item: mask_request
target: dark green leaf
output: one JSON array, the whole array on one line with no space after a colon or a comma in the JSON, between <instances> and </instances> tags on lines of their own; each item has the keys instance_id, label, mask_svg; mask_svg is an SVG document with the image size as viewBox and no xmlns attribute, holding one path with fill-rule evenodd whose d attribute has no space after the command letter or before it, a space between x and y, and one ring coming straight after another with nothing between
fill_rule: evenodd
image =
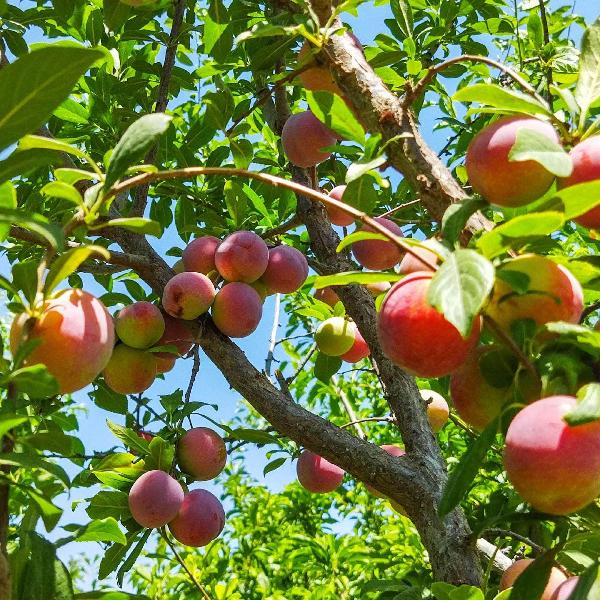
<instances>
[{"instance_id":1,"label":"dark green leaf","mask_svg":"<svg viewBox=\"0 0 600 600\"><path fill-rule=\"evenodd\" d=\"M122 491L110 490L102 490L95 495L90 501L90 503L86 510L87 514L93 519L101 519L109 517L120 520L124 520L130 516L128 501L128 494Z\"/></svg>"},{"instance_id":2,"label":"dark green leaf","mask_svg":"<svg viewBox=\"0 0 600 600\"><path fill-rule=\"evenodd\" d=\"M271 434L265 431L243 428L237 428L230 432L231 436L237 439L259 444L263 444L278 443L277 438Z\"/></svg>"},{"instance_id":3,"label":"dark green leaf","mask_svg":"<svg viewBox=\"0 0 600 600\"><path fill-rule=\"evenodd\" d=\"M392 10L392 12L403 34L407 37L412 37L414 24L413 23L413 17L410 2L406 0L391 0L390 3Z\"/></svg>"},{"instance_id":4,"label":"dark green leaf","mask_svg":"<svg viewBox=\"0 0 600 600\"><path fill-rule=\"evenodd\" d=\"M0 454L0 464L27 468L28 469L38 469L44 471L57 479L67 488L70 486L70 481L68 476L62 467L57 464L48 461L35 454L28 454L12 452Z\"/></svg>"},{"instance_id":5,"label":"dark green leaf","mask_svg":"<svg viewBox=\"0 0 600 600\"><path fill-rule=\"evenodd\" d=\"M442 231L444 239L453 244L457 242L461 233L470 217L476 212L487 206L487 202L479 198L469 198L459 203L451 204L445 212L442 221Z\"/></svg>"},{"instance_id":6,"label":"dark green leaf","mask_svg":"<svg viewBox=\"0 0 600 600\"><path fill-rule=\"evenodd\" d=\"M5 223L18 225L35 233L45 240L56 250L63 245L63 236L61 228L54 224L49 222L45 217L34 213L26 214L18 210L13 210L0 207L0 223Z\"/></svg>"},{"instance_id":7,"label":"dark green leaf","mask_svg":"<svg viewBox=\"0 0 600 600\"><path fill-rule=\"evenodd\" d=\"M280 458L275 459L267 464L264 468L263 471L263 475L265 475L277 469L283 465L286 461L286 458L282 457L278 457Z\"/></svg>"},{"instance_id":8,"label":"dark green leaf","mask_svg":"<svg viewBox=\"0 0 600 600\"><path fill-rule=\"evenodd\" d=\"M22 291L26 299L31 303L33 303L37 293L38 281L38 263L34 260L29 260L22 262L13 264L12 269L12 276L14 285L18 290Z\"/></svg>"},{"instance_id":9,"label":"dark green leaf","mask_svg":"<svg viewBox=\"0 0 600 600\"><path fill-rule=\"evenodd\" d=\"M139 556L152 531L151 529L147 529L142 534L142 536L119 569L117 573L117 581L120 587L122 585L125 574L130 570Z\"/></svg>"},{"instance_id":10,"label":"dark green leaf","mask_svg":"<svg viewBox=\"0 0 600 600\"><path fill-rule=\"evenodd\" d=\"M341 358L337 357L328 356L322 353L318 353L315 361L314 374L317 379L327 384L330 382L332 376L338 371L341 366L342 362Z\"/></svg>"},{"instance_id":11,"label":"dark green leaf","mask_svg":"<svg viewBox=\"0 0 600 600\"><path fill-rule=\"evenodd\" d=\"M489 449L493 444L498 428L498 418L492 421L470 446L461 458L458 464L450 474L448 481L445 487L441 501L437 512L443 517L452 511L461 501L470 487Z\"/></svg>"},{"instance_id":12,"label":"dark green leaf","mask_svg":"<svg viewBox=\"0 0 600 600\"><path fill-rule=\"evenodd\" d=\"M47 166L59 164L62 159L57 153L45 150L27 150L25 151L15 151L7 158L0 162L0 183L7 181L16 177L28 175L32 171L42 166Z\"/></svg>"},{"instance_id":13,"label":"dark green leaf","mask_svg":"<svg viewBox=\"0 0 600 600\"><path fill-rule=\"evenodd\" d=\"M47 398L59 394L59 386L57 381L48 371L45 365L39 364L21 368L11 373L9 380L17 389L21 393L25 393L32 399Z\"/></svg>"}]
</instances>

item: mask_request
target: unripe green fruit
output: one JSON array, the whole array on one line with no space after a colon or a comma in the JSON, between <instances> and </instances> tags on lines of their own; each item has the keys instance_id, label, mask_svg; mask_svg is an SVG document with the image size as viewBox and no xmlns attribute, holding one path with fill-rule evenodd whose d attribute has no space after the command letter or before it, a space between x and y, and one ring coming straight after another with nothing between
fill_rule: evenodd
<instances>
[{"instance_id":1,"label":"unripe green fruit","mask_svg":"<svg viewBox=\"0 0 600 600\"><path fill-rule=\"evenodd\" d=\"M121 394L128 394L141 393L151 386L155 378L157 370L155 357L153 353L133 348L123 344L119 344L114 349L111 357L103 372L106 384L114 391Z\"/></svg>"},{"instance_id":2,"label":"unripe green fruit","mask_svg":"<svg viewBox=\"0 0 600 600\"><path fill-rule=\"evenodd\" d=\"M139 301L125 307L115 316L115 329L121 341L131 347L141 349L146 349L151 347L160 339L164 332L165 328L165 323L161 312L154 304L144 301Z\"/></svg>"},{"instance_id":3,"label":"unripe green fruit","mask_svg":"<svg viewBox=\"0 0 600 600\"><path fill-rule=\"evenodd\" d=\"M346 320L342 317L332 317L323 322L318 328L315 334L315 341L319 350L324 354L331 356L341 356L351 349L355 340L355 329L352 323Z\"/></svg>"}]
</instances>

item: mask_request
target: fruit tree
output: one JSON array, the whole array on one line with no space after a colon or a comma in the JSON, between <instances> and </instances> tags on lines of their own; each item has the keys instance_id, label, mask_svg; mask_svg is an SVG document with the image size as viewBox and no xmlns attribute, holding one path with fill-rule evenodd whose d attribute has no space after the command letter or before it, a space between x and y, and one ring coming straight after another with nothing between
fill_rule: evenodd
<instances>
[{"instance_id":1,"label":"fruit tree","mask_svg":"<svg viewBox=\"0 0 600 600\"><path fill-rule=\"evenodd\" d=\"M0 397L0 600L164 598L243 599L583 599L600 597L600 128L600 7L566 0L274 0L0 0L0 218L2 303Z\"/></svg>"}]
</instances>

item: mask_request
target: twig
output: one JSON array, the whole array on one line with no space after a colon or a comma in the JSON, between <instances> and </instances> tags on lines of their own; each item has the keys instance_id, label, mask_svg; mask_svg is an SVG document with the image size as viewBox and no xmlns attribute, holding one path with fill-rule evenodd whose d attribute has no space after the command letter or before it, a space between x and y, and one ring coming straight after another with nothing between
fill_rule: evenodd
<instances>
[{"instance_id":1,"label":"twig","mask_svg":"<svg viewBox=\"0 0 600 600\"><path fill-rule=\"evenodd\" d=\"M351 403L345 391L338 386L338 381L336 377L332 377L333 388L338 395L346 413L350 419L353 427L354 427L358 435L362 439L366 439L367 437L363 429Z\"/></svg>"},{"instance_id":2,"label":"twig","mask_svg":"<svg viewBox=\"0 0 600 600\"><path fill-rule=\"evenodd\" d=\"M581 317L579 323L583 323L588 316L593 313L600 309L600 301L596 301L585 308L582 312Z\"/></svg>"},{"instance_id":3,"label":"twig","mask_svg":"<svg viewBox=\"0 0 600 600\"><path fill-rule=\"evenodd\" d=\"M387 217L394 214L399 211L411 206L421 203L421 199L419 198L400 205L380 215L382 217Z\"/></svg>"},{"instance_id":4,"label":"twig","mask_svg":"<svg viewBox=\"0 0 600 600\"><path fill-rule=\"evenodd\" d=\"M283 338L280 339L276 341L276 346L283 343L287 341L289 341L302 338L311 337L313 336L315 332L313 331L309 331L309 332L302 334L295 335Z\"/></svg>"},{"instance_id":5,"label":"twig","mask_svg":"<svg viewBox=\"0 0 600 600\"><path fill-rule=\"evenodd\" d=\"M267 239L271 238L276 237L300 226L302 223L298 216L294 214L289 220L274 228L266 231L260 235L263 239Z\"/></svg>"},{"instance_id":6,"label":"twig","mask_svg":"<svg viewBox=\"0 0 600 600\"><path fill-rule=\"evenodd\" d=\"M274 356L274 352L277 342L277 335L279 326L280 314L281 295L278 292L275 296L275 302L273 322L270 337L268 353L265 362L265 373L271 380L271 368Z\"/></svg>"},{"instance_id":7,"label":"twig","mask_svg":"<svg viewBox=\"0 0 600 600\"><path fill-rule=\"evenodd\" d=\"M499 548L482 538L477 540L476 544L478 552L492 561L493 566L497 571L502 572L506 571L513 563L511 559L499 550Z\"/></svg>"},{"instance_id":8,"label":"twig","mask_svg":"<svg viewBox=\"0 0 600 600\"><path fill-rule=\"evenodd\" d=\"M190 378L186 392L184 400L184 405L188 404L190 400L192 391L198 374L200 369L199 345L196 343L192 351L193 360L193 364L191 373ZM190 427L193 427L190 416L188 415L188 420Z\"/></svg>"},{"instance_id":9,"label":"twig","mask_svg":"<svg viewBox=\"0 0 600 600\"><path fill-rule=\"evenodd\" d=\"M178 41L185 14L186 0L177 0L175 4L175 10L168 42L163 63L156 102L154 110L155 113L164 112L168 104L168 97L173 68L175 63ZM149 184L138 188L134 202L131 211L131 216L142 216L145 210L149 189ZM144 160L144 164L154 164L158 151L158 146L154 145L147 154Z\"/></svg>"},{"instance_id":10,"label":"twig","mask_svg":"<svg viewBox=\"0 0 600 600\"><path fill-rule=\"evenodd\" d=\"M266 173L228 167L190 167L181 169L140 174L117 184L108 191L103 199L108 200L127 190L153 182L171 179L187 179L200 176L233 176L253 179L267 183L275 187L282 187L293 191L313 201L317 201L345 212L369 226L375 232L381 234L407 253L411 255L432 271L436 271L438 267L417 252L399 236L395 234L365 213L343 202L336 200L325 194L298 183Z\"/></svg>"},{"instance_id":11,"label":"twig","mask_svg":"<svg viewBox=\"0 0 600 600\"><path fill-rule=\"evenodd\" d=\"M483 315L483 319L485 324L492 333L498 339L514 353L525 368L534 376L535 380L539 381L540 377L534 365L523 352L519 346L515 342L489 315Z\"/></svg>"},{"instance_id":12,"label":"twig","mask_svg":"<svg viewBox=\"0 0 600 600\"><path fill-rule=\"evenodd\" d=\"M341 425L340 428L346 428L351 426L355 426L357 424L368 422L381 422L396 423L395 418L391 415L386 416L378 417L371 417L359 419L355 420L357 421L352 421L348 423Z\"/></svg>"},{"instance_id":13,"label":"twig","mask_svg":"<svg viewBox=\"0 0 600 600\"><path fill-rule=\"evenodd\" d=\"M168 536L163 528L160 529L160 534L163 538L173 553L176 559L182 567L187 574L194 585L200 591L202 595L205 600L212 600L208 594L205 589L201 584L195 577L191 570L187 566L185 562Z\"/></svg>"},{"instance_id":14,"label":"twig","mask_svg":"<svg viewBox=\"0 0 600 600\"><path fill-rule=\"evenodd\" d=\"M304 369L304 368L311 358L316 351L318 346L314 343L304 359L296 370L291 376L286 379L286 382L288 385L295 380L295 379Z\"/></svg>"},{"instance_id":15,"label":"twig","mask_svg":"<svg viewBox=\"0 0 600 600\"><path fill-rule=\"evenodd\" d=\"M513 531L495 528L491 528L483 531L482 534L483 535L487 534L494 537L507 537L512 538L525 544L532 548L536 553L542 553L546 550L544 547L534 542L529 538Z\"/></svg>"}]
</instances>

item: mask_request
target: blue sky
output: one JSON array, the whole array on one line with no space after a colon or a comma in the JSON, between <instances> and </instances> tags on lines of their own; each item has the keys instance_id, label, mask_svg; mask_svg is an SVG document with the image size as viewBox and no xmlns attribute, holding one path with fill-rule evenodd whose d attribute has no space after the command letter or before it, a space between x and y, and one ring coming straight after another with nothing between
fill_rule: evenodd
<instances>
[{"instance_id":1,"label":"blue sky","mask_svg":"<svg viewBox=\"0 0 600 600\"><path fill-rule=\"evenodd\" d=\"M203 355L200 373L191 399L219 405L218 413L207 407L206 414L213 419L222 422L228 422L243 406L238 394L230 389L219 371ZM119 422L123 418L98 409L88 400L86 392L79 392L74 396L88 415L81 415L79 436L85 444L87 452L105 449L115 444L115 439L104 423L107 417ZM278 470L263 477L262 470L267 461L264 452L250 447L246 452L246 467L255 477L258 483L266 485L276 492L295 479L294 465L288 463ZM392 17L388 6L362 5L359 10L359 18L349 17L345 19L353 28L358 37L365 43L371 42L377 34L385 31L384 19ZM262 322L255 333L239 342L253 364L262 369L267 353L269 336L272 325L274 300L270 297L265 304ZM164 381L158 380L145 394L151 397L169 393L179 387L186 388L191 368L191 360L179 360L174 370L168 373ZM437 111L433 108L423 112L422 121L424 135L434 148L439 149L445 144L445 135L441 132L433 132ZM73 555L83 552L89 555L100 554L101 548L94 544L74 544L61 548L60 555L66 562ZM63 498L62 505L65 511L62 523L85 522L87 518L81 507L71 513L70 507L71 501L85 496L73 494L70 498ZM157 251L163 252L175 244L183 248L183 243L172 230L159 239L152 242ZM588 0L578 0L576 12L583 14L588 22L596 18L600 10L595 2ZM86 288L91 292L100 295L105 291L87 277ZM208 421L195 416L194 425L212 426ZM206 487L219 494L219 485L205 484L196 487ZM7 262L3 259L0 263L0 271L7 275ZM115 291L127 292L122 284L117 285ZM30 40L39 39L39 33L33 31ZM63 537L58 530L52 533L52 537ZM571 2L552 2L553 5L573 4ZM580 32L573 32L579 38ZM75 474L76 470L72 469L70 474Z\"/></svg>"}]
</instances>

